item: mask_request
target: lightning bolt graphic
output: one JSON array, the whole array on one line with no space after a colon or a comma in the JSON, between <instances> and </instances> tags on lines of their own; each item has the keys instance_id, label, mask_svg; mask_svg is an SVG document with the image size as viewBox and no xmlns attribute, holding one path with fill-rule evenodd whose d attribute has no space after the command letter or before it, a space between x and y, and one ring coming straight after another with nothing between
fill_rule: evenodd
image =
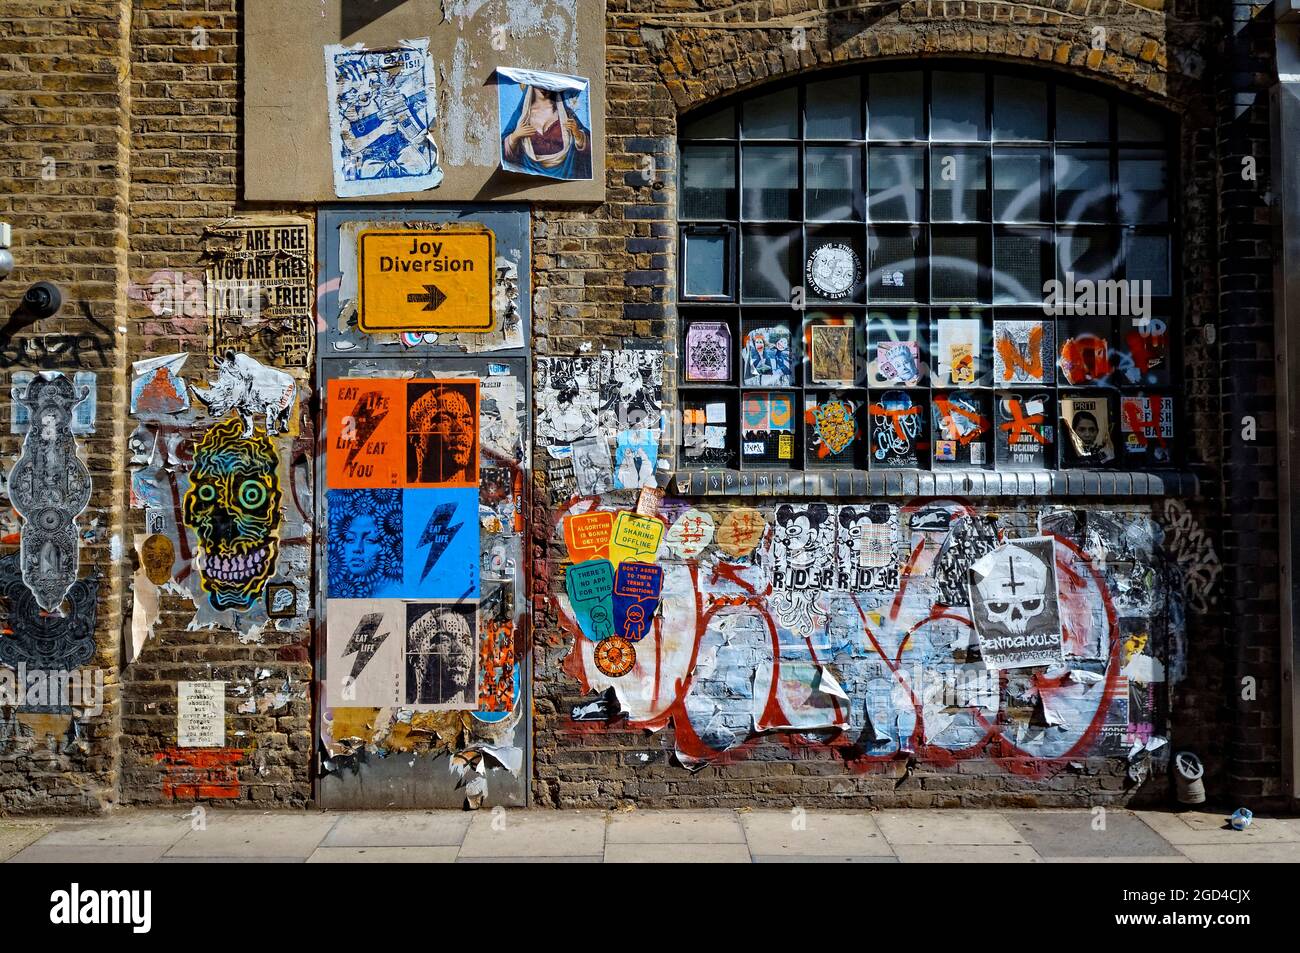
<instances>
[{"instance_id":1,"label":"lightning bolt graphic","mask_svg":"<svg viewBox=\"0 0 1300 953\"><path fill-rule=\"evenodd\" d=\"M353 419L355 427L355 441L349 451L345 465L350 465L388 414L388 409L378 411L382 395L380 392L367 392L358 399L353 411Z\"/></svg>"},{"instance_id":2,"label":"lightning bolt graphic","mask_svg":"<svg viewBox=\"0 0 1300 953\"><path fill-rule=\"evenodd\" d=\"M435 508L421 537L417 548L429 545L429 551L421 577L422 582L425 578L447 548L451 540L464 523L460 522L453 525L448 525L455 512L456 507L455 503L444 503Z\"/></svg>"},{"instance_id":3,"label":"lightning bolt graphic","mask_svg":"<svg viewBox=\"0 0 1300 953\"><path fill-rule=\"evenodd\" d=\"M368 613L361 618L349 639L343 655L357 653L351 672L351 678L355 681L391 633L376 634L382 619L382 613Z\"/></svg>"}]
</instances>

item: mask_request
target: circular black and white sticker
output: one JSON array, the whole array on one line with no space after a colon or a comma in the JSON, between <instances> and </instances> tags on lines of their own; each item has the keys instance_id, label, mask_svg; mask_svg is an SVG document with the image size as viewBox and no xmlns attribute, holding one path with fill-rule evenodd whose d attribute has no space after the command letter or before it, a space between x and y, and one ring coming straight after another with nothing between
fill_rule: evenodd
<instances>
[{"instance_id":1,"label":"circular black and white sticker","mask_svg":"<svg viewBox=\"0 0 1300 953\"><path fill-rule=\"evenodd\" d=\"M806 266L806 280L811 290L816 296L831 300L839 300L849 296L860 277L861 264L858 255L849 245L839 242L830 242L819 246L810 253Z\"/></svg>"}]
</instances>

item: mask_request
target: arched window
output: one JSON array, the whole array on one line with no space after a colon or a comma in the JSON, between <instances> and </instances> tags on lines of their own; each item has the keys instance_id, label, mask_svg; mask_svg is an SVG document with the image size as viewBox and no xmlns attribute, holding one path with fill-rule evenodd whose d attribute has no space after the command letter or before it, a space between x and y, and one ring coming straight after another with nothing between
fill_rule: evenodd
<instances>
[{"instance_id":1,"label":"arched window","mask_svg":"<svg viewBox=\"0 0 1300 953\"><path fill-rule=\"evenodd\" d=\"M1170 124L1127 98L1039 73L945 66L859 70L756 91L681 118L679 146L680 467L752 471L778 483L787 470L1161 470L1179 462L1171 377L1178 357L1171 349L1176 296Z\"/></svg>"}]
</instances>

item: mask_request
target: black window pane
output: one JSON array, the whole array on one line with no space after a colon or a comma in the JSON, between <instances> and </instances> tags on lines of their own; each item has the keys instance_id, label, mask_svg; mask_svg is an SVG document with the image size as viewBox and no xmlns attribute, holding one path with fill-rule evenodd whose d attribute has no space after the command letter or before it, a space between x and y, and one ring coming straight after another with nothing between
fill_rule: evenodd
<instances>
[{"instance_id":1,"label":"black window pane","mask_svg":"<svg viewBox=\"0 0 1300 953\"><path fill-rule=\"evenodd\" d=\"M876 301L910 301L921 300L919 276L923 273L921 258L923 251L922 229L917 228L872 228L869 235L869 266L868 299Z\"/></svg>"},{"instance_id":2,"label":"black window pane","mask_svg":"<svg viewBox=\"0 0 1300 953\"><path fill-rule=\"evenodd\" d=\"M695 298L706 298L730 297L729 282L731 267L729 250L730 234L721 232L688 232L684 237L684 285L683 292L685 296Z\"/></svg>"},{"instance_id":3,"label":"black window pane","mask_svg":"<svg viewBox=\"0 0 1300 953\"><path fill-rule=\"evenodd\" d=\"M745 139L794 139L798 137L798 88L790 88L754 98L745 102L743 109L742 134Z\"/></svg>"},{"instance_id":4,"label":"black window pane","mask_svg":"<svg viewBox=\"0 0 1300 953\"><path fill-rule=\"evenodd\" d=\"M965 230L949 232L936 229L932 236L931 259L931 301L936 302L978 302L984 299L985 276L988 270L988 242L984 228L977 231Z\"/></svg>"},{"instance_id":5,"label":"black window pane","mask_svg":"<svg viewBox=\"0 0 1300 953\"><path fill-rule=\"evenodd\" d=\"M976 72L937 71L932 74L931 140L978 141L988 139L985 94L985 74Z\"/></svg>"},{"instance_id":6,"label":"black window pane","mask_svg":"<svg viewBox=\"0 0 1300 953\"><path fill-rule=\"evenodd\" d=\"M742 300L753 302L790 302L795 276L799 270L800 239L798 231L747 228L744 234L742 249Z\"/></svg>"},{"instance_id":7,"label":"black window pane","mask_svg":"<svg viewBox=\"0 0 1300 953\"><path fill-rule=\"evenodd\" d=\"M687 145L682 148L681 203L681 216L685 219L734 219L736 187L735 148L729 145Z\"/></svg>"},{"instance_id":8,"label":"black window pane","mask_svg":"<svg viewBox=\"0 0 1300 953\"><path fill-rule=\"evenodd\" d=\"M1168 170L1165 156L1161 152L1137 150L1122 150L1119 155L1118 170L1118 191L1120 219L1124 222L1141 224L1166 222L1168 218Z\"/></svg>"},{"instance_id":9,"label":"black window pane","mask_svg":"<svg viewBox=\"0 0 1300 953\"><path fill-rule=\"evenodd\" d=\"M1113 220L1113 203L1111 187L1109 151L1104 149L1073 149L1059 148L1057 152L1055 171L1057 198L1057 220L1063 222L1100 222Z\"/></svg>"},{"instance_id":10,"label":"black window pane","mask_svg":"<svg viewBox=\"0 0 1300 953\"><path fill-rule=\"evenodd\" d=\"M925 137L923 86L923 74L919 71L874 73L869 79L868 121L870 138L876 140L910 140L921 139Z\"/></svg>"},{"instance_id":11,"label":"black window pane","mask_svg":"<svg viewBox=\"0 0 1300 953\"><path fill-rule=\"evenodd\" d=\"M1056 139L1091 142L1104 142L1110 138L1108 102L1102 97L1066 86L1058 86L1056 95L1057 113Z\"/></svg>"},{"instance_id":12,"label":"black window pane","mask_svg":"<svg viewBox=\"0 0 1300 953\"><path fill-rule=\"evenodd\" d=\"M904 147L871 147L868 156L868 195L869 217L875 221L897 221L914 222L920 220L922 191L924 186L924 149Z\"/></svg>"},{"instance_id":13,"label":"black window pane","mask_svg":"<svg viewBox=\"0 0 1300 953\"><path fill-rule=\"evenodd\" d=\"M1075 279L1110 280L1118 278L1118 251L1115 245L1115 235L1109 228L1079 228L1058 231L1057 242L1058 278L1065 280L1071 274Z\"/></svg>"},{"instance_id":14,"label":"black window pane","mask_svg":"<svg viewBox=\"0 0 1300 953\"><path fill-rule=\"evenodd\" d=\"M997 229L994 236L993 266L994 270L994 302L1002 304L1029 304L1042 302L1044 284L1053 275L1052 252L1052 234L1050 229Z\"/></svg>"},{"instance_id":15,"label":"black window pane","mask_svg":"<svg viewBox=\"0 0 1300 953\"><path fill-rule=\"evenodd\" d=\"M1046 149L1009 149L993 151L993 216L995 221L1012 222L1038 222L1051 220L1050 202L1051 190L1051 151Z\"/></svg>"},{"instance_id":16,"label":"black window pane","mask_svg":"<svg viewBox=\"0 0 1300 953\"><path fill-rule=\"evenodd\" d=\"M994 80L993 105L993 139L1003 141L1026 140L1046 140L1048 136L1048 104L1046 83L1018 77L996 76Z\"/></svg>"},{"instance_id":17,"label":"black window pane","mask_svg":"<svg viewBox=\"0 0 1300 953\"><path fill-rule=\"evenodd\" d=\"M861 220L863 207L862 172L862 152L860 147L831 147L809 146L806 155L806 218L812 220Z\"/></svg>"},{"instance_id":18,"label":"black window pane","mask_svg":"<svg viewBox=\"0 0 1300 953\"><path fill-rule=\"evenodd\" d=\"M680 133L682 139L716 139L720 138L727 139L735 138L735 110L732 106L691 115L683 121Z\"/></svg>"},{"instance_id":19,"label":"black window pane","mask_svg":"<svg viewBox=\"0 0 1300 953\"><path fill-rule=\"evenodd\" d=\"M1131 281L1151 281L1150 293L1157 296L1168 295L1170 291L1169 252L1168 236L1126 232L1124 253L1126 278Z\"/></svg>"},{"instance_id":20,"label":"black window pane","mask_svg":"<svg viewBox=\"0 0 1300 953\"><path fill-rule=\"evenodd\" d=\"M930 215L932 221L969 222L987 220L987 158L984 150L936 147L931 149L931 192Z\"/></svg>"},{"instance_id":21,"label":"black window pane","mask_svg":"<svg viewBox=\"0 0 1300 953\"><path fill-rule=\"evenodd\" d=\"M797 216L799 196L799 150L795 147L763 146L745 146L742 153L743 199L743 217L748 220L788 220Z\"/></svg>"},{"instance_id":22,"label":"black window pane","mask_svg":"<svg viewBox=\"0 0 1300 953\"><path fill-rule=\"evenodd\" d=\"M1162 142L1165 138L1165 130L1162 123L1154 114L1125 105L1118 105L1117 110L1118 135L1121 141Z\"/></svg>"},{"instance_id":23,"label":"black window pane","mask_svg":"<svg viewBox=\"0 0 1300 953\"><path fill-rule=\"evenodd\" d=\"M860 79L856 76L847 78L811 83L806 87L805 101L806 139L861 139L863 135L863 105Z\"/></svg>"}]
</instances>

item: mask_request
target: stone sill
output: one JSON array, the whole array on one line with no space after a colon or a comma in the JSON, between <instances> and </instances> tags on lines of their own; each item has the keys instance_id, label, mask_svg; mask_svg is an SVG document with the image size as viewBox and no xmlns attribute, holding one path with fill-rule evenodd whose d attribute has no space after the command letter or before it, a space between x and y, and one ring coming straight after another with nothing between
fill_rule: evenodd
<instances>
[{"instance_id":1,"label":"stone sill","mask_svg":"<svg viewBox=\"0 0 1300 953\"><path fill-rule=\"evenodd\" d=\"M805 497L1030 497L1157 497L1164 496L1195 497L1200 489L1195 474L1177 471L1093 471L1075 470L1032 472L969 470L934 471L912 470L882 471L840 470L813 471L709 469L676 471L672 486L678 496Z\"/></svg>"}]
</instances>

